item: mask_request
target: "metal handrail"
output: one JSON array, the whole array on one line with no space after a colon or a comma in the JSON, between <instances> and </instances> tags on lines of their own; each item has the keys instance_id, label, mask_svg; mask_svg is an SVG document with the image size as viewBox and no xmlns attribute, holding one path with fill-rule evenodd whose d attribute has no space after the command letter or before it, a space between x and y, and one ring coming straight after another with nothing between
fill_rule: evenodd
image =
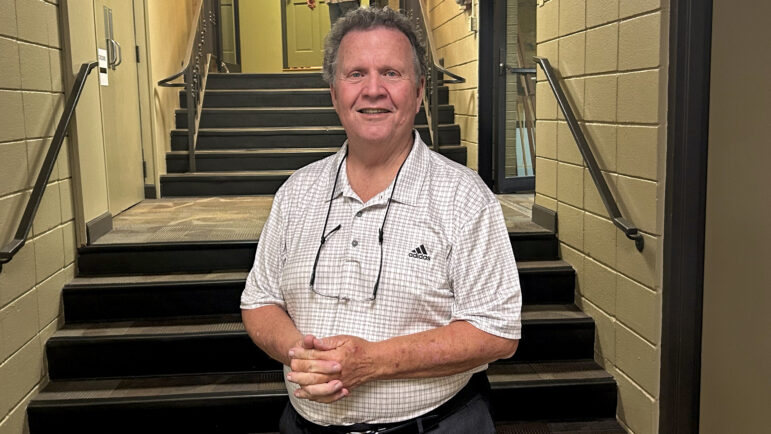
<instances>
[{"instance_id":1,"label":"metal handrail","mask_svg":"<svg viewBox=\"0 0 771 434\"><path fill-rule=\"evenodd\" d=\"M157 82L160 87L184 87L186 91L188 144L188 163L190 172L196 172L195 153L203 101L211 58L215 57L218 69L222 70L222 47L216 31L218 20L219 0L201 0L192 22L194 26L191 30L186 50L185 61L181 70ZM184 75L184 82L178 83L172 81Z\"/></svg>"},{"instance_id":2,"label":"metal handrail","mask_svg":"<svg viewBox=\"0 0 771 434\"><path fill-rule=\"evenodd\" d=\"M423 4L425 0L414 0L405 3L405 8L414 10L419 8L420 14L413 14L419 29L424 33L427 47L428 64L429 70L426 79L426 85L425 92L423 96L423 102L429 126L429 131L432 143L432 148L438 152L440 144L438 120L439 116L438 111L439 107L438 100L439 74L453 78L440 80L448 84L459 84L467 82L465 78L448 70L441 64L441 60L437 61L438 57L433 40L433 36L428 25L427 7Z\"/></svg>"},{"instance_id":3,"label":"metal handrail","mask_svg":"<svg viewBox=\"0 0 771 434\"><path fill-rule=\"evenodd\" d=\"M26 242L49 179L55 165L73 114L85 85L88 76L92 69L97 66L98 62L82 63L71 91L68 97L50 146L42 165L23 215L13 239L0 249L0 272L2 272L2 265L9 262L20 249L24 246Z\"/></svg>"},{"instance_id":4,"label":"metal handrail","mask_svg":"<svg viewBox=\"0 0 771 434\"><path fill-rule=\"evenodd\" d=\"M541 67L552 90L559 106L567 122L569 128L586 164L603 203L615 226L621 230L629 239L633 240L638 251L642 251L644 247L644 239L636 227L623 217L591 150L562 89L547 58L535 57L536 63Z\"/></svg>"}]
</instances>

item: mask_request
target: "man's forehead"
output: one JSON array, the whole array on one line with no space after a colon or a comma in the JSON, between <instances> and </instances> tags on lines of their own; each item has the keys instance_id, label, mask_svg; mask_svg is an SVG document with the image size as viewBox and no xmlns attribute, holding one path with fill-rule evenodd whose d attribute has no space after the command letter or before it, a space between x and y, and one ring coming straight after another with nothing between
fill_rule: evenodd
<instances>
[{"instance_id":1,"label":"man's forehead","mask_svg":"<svg viewBox=\"0 0 771 434\"><path fill-rule=\"evenodd\" d=\"M385 44L397 44L400 42L406 43L409 47L411 45L407 36L399 30L394 28L383 26L374 26L376 27L365 29L354 29L345 34L341 41L340 45L350 45L351 42L355 42L363 40L377 33L378 40Z\"/></svg>"}]
</instances>

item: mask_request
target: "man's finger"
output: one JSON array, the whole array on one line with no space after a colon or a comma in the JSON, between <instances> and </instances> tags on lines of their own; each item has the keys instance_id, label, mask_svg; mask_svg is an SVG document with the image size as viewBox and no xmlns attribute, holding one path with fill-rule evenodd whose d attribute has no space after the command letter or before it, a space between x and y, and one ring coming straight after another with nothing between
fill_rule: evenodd
<instances>
[{"instance_id":1,"label":"man's finger","mask_svg":"<svg viewBox=\"0 0 771 434\"><path fill-rule=\"evenodd\" d=\"M332 402L347 394L347 390L344 390L341 380L335 380L325 383L305 386L295 390L294 395L296 398L307 399L322 402Z\"/></svg>"},{"instance_id":2,"label":"man's finger","mask_svg":"<svg viewBox=\"0 0 771 434\"><path fill-rule=\"evenodd\" d=\"M302 347L306 349L313 349L314 347L314 343L317 339L312 335L308 334L303 337L302 343Z\"/></svg>"},{"instance_id":3,"label":"man's finger","mask_svg":"<svg viewBox=\"0 0 771 434\"><path fill-rule=\"evenodd\" d=\"M292 359L290 363L290 367L293 372L313 373L320 374L337 374L341 372L341 366L338 362L314 359L309 360L303 359Z\"/></svg>"},{"instance_id":4,"label":"man's finger","mask_svg":"<svg viewBox=\"0 0 771 434\"><path fill-rule=\"evenodd\" d=\"M292 371L287 374L287 380L291 382L295 383L301 386L306 386L325 383L336 380L339 380L339 375L334 375L320 374L304 372L298 372Z\"/></svg>"},{"instance_id":5,"label":"man's finger","mask_svg":"<svg viewBox=\"0 0 771 434\"><path fill-rule=\"evenodd\" d=\"M331 338L326 338L322 339L314 338L312 342L314 348L318 350L324 351L328 351L333 350L340 346L342 343L342 341L333 337Z\"/></svg>"}]
</instances>

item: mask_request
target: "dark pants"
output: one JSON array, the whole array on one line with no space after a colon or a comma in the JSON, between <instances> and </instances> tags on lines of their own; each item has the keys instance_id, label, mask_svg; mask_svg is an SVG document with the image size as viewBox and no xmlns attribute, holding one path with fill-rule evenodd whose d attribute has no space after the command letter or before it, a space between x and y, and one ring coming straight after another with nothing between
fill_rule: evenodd
<instances>
[{"instance_id":1,"label":"dark pants","mask_svg":"<svg viewBox=\"0 0 771 434\"><path fill-rule=\"evenodd\" d=\"M340 3L328 4L328 8L330 17L330 21L331 25L334 25L336 21L344 15L349 11L359 8L359 2L356 0L346 1Z\"/></svg>"},{"instance_id":2,"label":"dark pants","mask_svg":"<svg viewBox=\"0 0 771 434\"><path fill-rule=\"evenodd\" d=\"M468 400L464 398L461 405L457 407L453 406L454 410L441 419L438 424L424 430L423 426L433 425L431 421L431 411L425 416L425 423L422 422L423 417L417 418L418 423L410 424L408 428L391 430L395 434L421 434L425 433L436 434L495 434L495 427L490 413L489 396L489 384L483 372L481 374L484 378L482 384L475 389ZM323 427L317 426L307 421L298 414L289 402L284 410L279 423L279 429L282 434L315 434L319 432L331 432ZM366 429L354 429L353 431L366 431Z\"/></svg>"}]
</instances>

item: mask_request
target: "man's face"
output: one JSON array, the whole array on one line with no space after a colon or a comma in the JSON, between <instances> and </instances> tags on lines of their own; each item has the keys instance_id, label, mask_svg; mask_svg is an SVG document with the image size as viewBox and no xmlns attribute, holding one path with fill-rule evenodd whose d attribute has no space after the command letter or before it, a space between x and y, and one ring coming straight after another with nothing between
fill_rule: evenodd
<instances>
[{"instance_id":1,"label":"man's face","mask_svg":"<svg viewBox=\"0 0 771 434\"><path fill-rule=\"evenodd\" d=\"M411 141L415 115L419 111L423 90L423 80L415 76L412 47L407 37L398 30L381 27L375 29L351 31L344 36L339 47L336 75L331 86L332 101L349 138L354 143L385 144L407 140Z\"/></svg>"}]
</instances>

